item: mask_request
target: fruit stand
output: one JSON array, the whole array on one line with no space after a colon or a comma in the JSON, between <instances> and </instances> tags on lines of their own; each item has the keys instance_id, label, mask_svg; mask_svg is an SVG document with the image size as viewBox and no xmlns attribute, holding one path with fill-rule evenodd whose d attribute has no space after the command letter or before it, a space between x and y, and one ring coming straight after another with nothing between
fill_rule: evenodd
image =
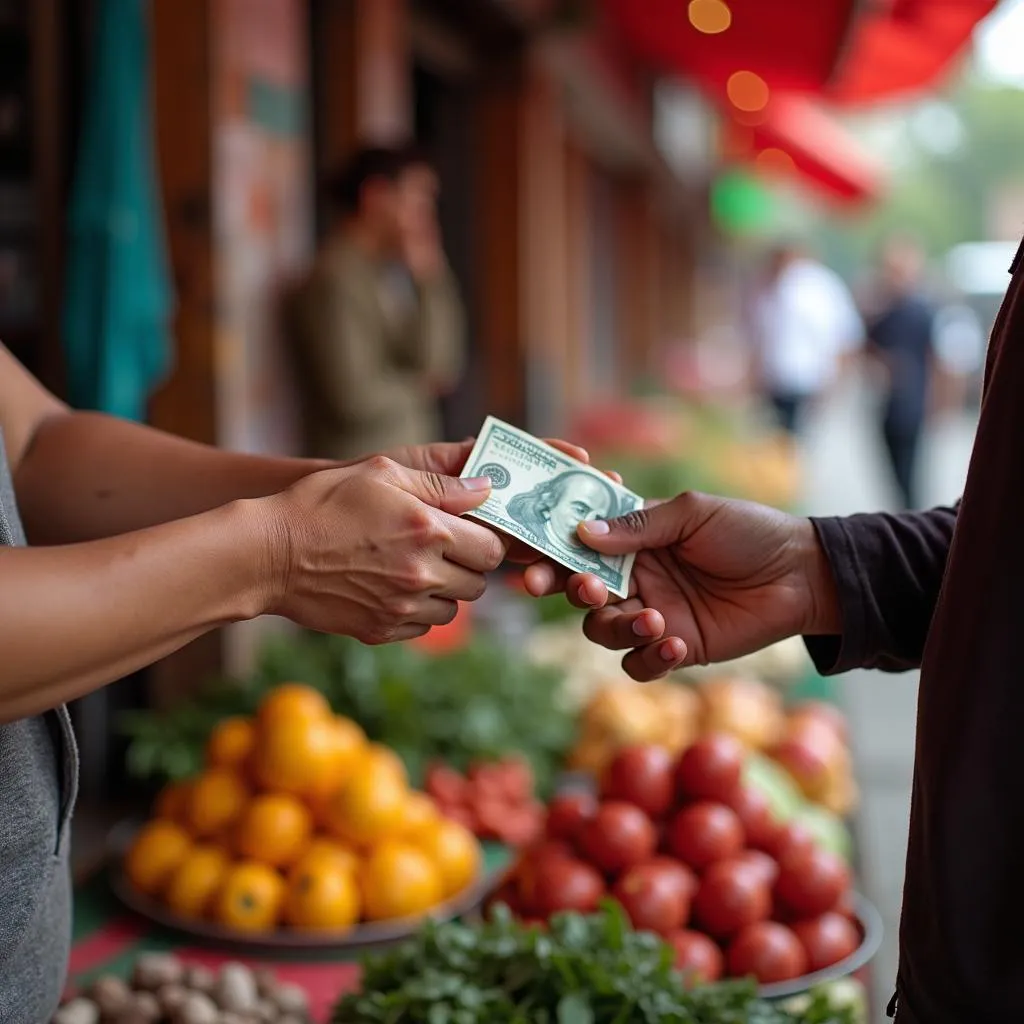
<instances>
[{"instance_id":1,"label":"fruit stand","mask_svg":"<svg viewBox=\"0 0 1024 1024\"><path fill-rule=\"evenodd\" d=\"M147 816L121 825L110 837L110 864L77 887L69 995L59 1024L257 1024L524 1021L593 1024L622 1020L806 1024L867 1024L866 970L880 939L878 914L856 891L856 848L847 821L859 798L843 721L797 640L730 664L642 686L627 679L616 655L583 640L578 615L562 600L526 601L510 579L490 611L481 605L421 642L370 649L343 638L301 634L271 639L249 678L212 683L200 696L163 714L137 714L125 721L131 771L155 785ZM641 491L717 484L711 466L761 488L752 497L787 505L796 493L783 449L744 445L713 415L677 419L628 415L635 434L613 429L614 458ZM680 433L712 459L665 463L665 451L678 450ZM500 981L509 957L518 965L515 986ZM636 977L657 992L649 998L634 986Z\"/></svg>"}]
</instances>

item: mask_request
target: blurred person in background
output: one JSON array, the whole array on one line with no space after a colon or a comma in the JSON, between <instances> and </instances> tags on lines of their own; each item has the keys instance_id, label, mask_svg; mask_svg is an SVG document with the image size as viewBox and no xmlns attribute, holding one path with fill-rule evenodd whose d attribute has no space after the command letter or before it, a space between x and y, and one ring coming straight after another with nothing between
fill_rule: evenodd
<instances>
[{"instance_id":1,"label":"blurred person in background","mask_svg":"<svg viewBox=\"0 0 1024 1024\"><path fill-rule=\"evenodd\" d=\"M291 296L288 313L295 346L304 404L308 456L345 460L365 452L436 441L442 432L438 400L455 386L461 369L464 349L464 317L457 286L444 254L437 216L438 177L427 161L416 150L374 148L362 150L327 184L328 199L338 211L337 220L308 277Z\"/></svg>"},{"instance_id":2,"label":"blurred person in background","mask_svg":"<svg viewBox=\"0 0 1024 1024\"><path fill-rule=\"evenodd\" d=\"M783 429L793 435L800 431L807 406L823 397L838 382L843 364L863 343L863 326L850 292L838 274L812 258L797 243L787 242L778 245L769 253L764 282L755 295L750 311L750 330L754 347L755 373L760 387L771 403Z\"/></svg>"},{"instance_id":3,"label":"blurred person in background","mask_svg":"<svg viewBox=\"0 0 1024 1024\"><path fill-rule=\"evenodd\" d=\"M881 434L904 509L918 507L915 483L920 439L928 412L934 365L933 340L936 316L935 306L924 289L925 256L922 247L912 238L891 238L883 248L880 262L876 313L868 318L868 352L883 369L883 396L880 420Z\"/></svg>"}]
</instances>

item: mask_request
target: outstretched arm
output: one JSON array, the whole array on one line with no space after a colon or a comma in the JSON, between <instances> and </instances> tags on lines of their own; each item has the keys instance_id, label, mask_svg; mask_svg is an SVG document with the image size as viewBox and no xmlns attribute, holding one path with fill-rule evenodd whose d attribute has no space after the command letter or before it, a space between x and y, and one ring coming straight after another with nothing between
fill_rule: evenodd
<instances>
[{"instance_id":1,"label":"outstretched arm","mask_svg":"<svg viewBox=\"0 0 1024 1024\"><path fill-rule=\"evenodd\" d=\"M957 516L957 505L901 514L885 513L813 520L816 529L835 578L842 624L841 637L809 637L806 643L819 671L836 674L857 667L902 671L919 666L945 570Z\"/></svg>"}]
</instances>

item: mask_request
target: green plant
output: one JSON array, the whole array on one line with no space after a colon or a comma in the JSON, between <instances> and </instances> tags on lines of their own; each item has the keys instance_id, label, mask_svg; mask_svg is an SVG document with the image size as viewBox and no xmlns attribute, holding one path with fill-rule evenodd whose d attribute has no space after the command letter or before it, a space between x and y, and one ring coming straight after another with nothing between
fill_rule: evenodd
<instances>
[{"instance_id":1,"label":"green plant","mask_svg":"<svg viewBox=\"0 0 1024 1024\"><path fill-rule=\"evenodd\" d=\"M302 681L322 691L336 712L356 720L371 738L391 747L403 758L414 781L420 781L430 760L438 759L464 770L476 759L488 760L519 753L531 761L541 793L547 792L574 736L573 720L557 701L561 680L558 670L538 667L491 639L476 638L464 649L436 656L407 645L366 647L351 639L315 634L276 636L264 646L253 674L245 680L217 683L197 698L165 713L136 713L125 719L124 727L131 739L128 754L130 770L139 777L181 778L199 769L206 738L217 721L231 714L252 714L264 694L281 681Z\"/></svg>"},{"instance_id":2,"label":"green plant","mask_svg":"<svg viewBox=\"0 0 1024 1024\"><path fill-rule=\"evenodd\" d=\"M608 901L598 914L583 916L572 913L555 915L547 932L518 923L505 907L497 907L488 921L479 925L426 923L415 936L394 949L365 958L361 993L345 996L334 1009L332 1024L627 1024L856 1024L852 1010L833 1009L824 994L815 994L798 1013L758 999L754 985L746 981L730 981L688 990L672 966L672 949L653 933L632 931L619 905Z\"/></svg>"}]
</instances>

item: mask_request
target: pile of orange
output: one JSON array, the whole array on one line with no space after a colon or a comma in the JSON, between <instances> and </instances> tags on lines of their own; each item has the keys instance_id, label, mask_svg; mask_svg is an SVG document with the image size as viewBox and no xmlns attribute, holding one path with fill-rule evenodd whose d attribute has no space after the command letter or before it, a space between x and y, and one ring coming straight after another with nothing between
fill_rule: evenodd
<instances>
[{"instance_id":1,"label":"pile of orange","mask_svg":"<svg viewBox=\"0 0 1024 1024\"><path fill-rule=\"evenodd\" d=\"M204 918L241 931L264 931L280 928L340 932L360 923L420 915L458 894L478 878L482 853L474 835L458 823L442 818L429 796L411 789L401 760L391 750L369 741L356 723L334 715L319 691L291 682L271 690L254 717L223 720L209 738L204 771L187 781L170 785L159 795L151 821L138 833L124 860L125 873L133 886L185 918Z\"/></svg>"}]
</instances>

